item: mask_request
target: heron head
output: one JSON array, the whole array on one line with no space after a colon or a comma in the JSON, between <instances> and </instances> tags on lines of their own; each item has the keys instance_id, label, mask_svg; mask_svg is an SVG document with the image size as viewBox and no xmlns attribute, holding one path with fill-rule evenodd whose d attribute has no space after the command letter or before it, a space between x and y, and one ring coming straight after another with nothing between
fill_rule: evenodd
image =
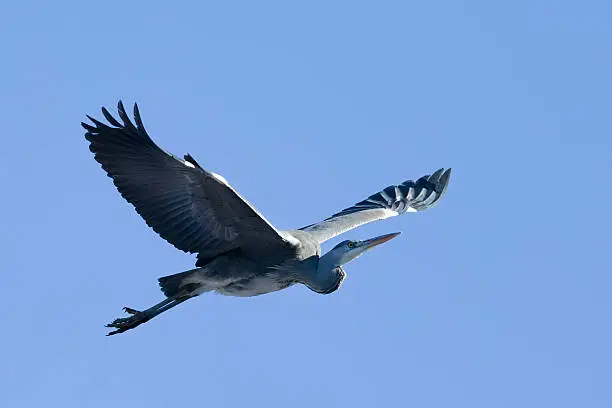
<instances>
[{"instance_id":1,"label":"heron head","mask_svg":"<svg viewBox=\"0 0 612 408\"><path fill-rule=\"evenodd\" d=\"M358 241L348 240L341 242L320 258L316 272L314 275L304 282L310 289L318 293L327 294L334 292L338 289L346 276L346 273L341 266L357 258L370 249L394 238L400 234L399 232L385 235L370 239Z\"/></svg>"},{"instance_id":2,"label":"heron head","mask_svg":"<svg viewBox=\"0 0 612 408\"><path fill-rule=\"evenodd\" d=\"M365 240L346 240L336 245L329 253L334 260L337 266L343 265L357 258L367 251L400 235L398 231L397 233L392 233Z\"/></svg>"}]
</instances>

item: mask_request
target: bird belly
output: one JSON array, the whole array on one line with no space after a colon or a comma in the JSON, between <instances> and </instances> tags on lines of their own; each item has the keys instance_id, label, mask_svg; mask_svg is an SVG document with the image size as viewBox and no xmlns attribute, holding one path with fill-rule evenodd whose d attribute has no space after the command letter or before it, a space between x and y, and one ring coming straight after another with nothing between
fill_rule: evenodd
<instances>
[{"instance_id":1,"label":"bird belly","mask_svg":"<svg viewBox=\"0 0 612 408\"><path fill-rule=\"evenodd\" d=\"M255 276L251 278L246 278L232 283L221 288L215 289L218 293L229 296L248 297L260 295L281 290L291 286L294 282L283 280L273 274L271 275Z\"/></svg>"}]
</instances>

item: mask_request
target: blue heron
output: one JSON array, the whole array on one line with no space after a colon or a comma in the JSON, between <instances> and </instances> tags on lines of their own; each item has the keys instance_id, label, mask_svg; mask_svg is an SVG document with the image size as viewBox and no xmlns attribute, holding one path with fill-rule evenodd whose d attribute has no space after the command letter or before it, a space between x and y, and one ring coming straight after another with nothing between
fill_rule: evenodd
<instances>
[{"instance_id":1,"label":"blue heron","mask_svg":"<svg viewBox=\"0 0 612 408\"><path fill-rule=\"evenodd\" d=\"M321 243L363 224L409 212L423 211L438 203L447 190L451 170L440 169L415 181L410 180L386 188L320 222L294 230L281 230L274 227L221 176L202 168L189 153L181 159L164 151L153 142L143 125L137 104L133 109L134 125L119 100L118 107L119 122L103 107L102 112L109 125L87 116L93 124L82 123L90 150L125 199L132 204L148 225L164 239L182 251L198 255L194 269L159 278L158 282L166 298L158 304L141 311L125 307L128 317L117 319L105 326L115 329L106 335L125 332L186 301L203 293L213 291L224 295L246 297L279 291L295 284L302 284L317 293L328 294L338 290L346 275L343 266L376 246L396 237L399 233L386 234L372 239L343 241L321 256Z\"/></svg>"}]
</instances>

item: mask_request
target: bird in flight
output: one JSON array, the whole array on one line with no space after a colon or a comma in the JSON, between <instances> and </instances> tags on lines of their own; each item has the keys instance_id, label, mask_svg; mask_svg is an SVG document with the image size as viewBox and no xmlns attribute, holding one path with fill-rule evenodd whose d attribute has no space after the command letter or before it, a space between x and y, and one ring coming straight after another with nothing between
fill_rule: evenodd
<instances>
[{"instance_id":1,"label":"bird in flight","mask_svg":"<svg viewBox=\"0 0 612 408\"><path fill-rule=\"evenodd\" d=\"M123 197L132 204L148 225L164 239L182 251L197 254L195 269L159 278L158 282L166 298L161 302L141 311L127 307L123 310L131 316L117 319L105 326L113 329L107 335L125 332L186 301L203 293L213 291L224 295L246 297L282 290L295 284L302 284L317 293L328 294L338 290L346 275L343 266L373 248L399 235L394 233L364 240L344 240L322 256L320 245L331 238L364 224L409 212L423 211L438 203L447 190L452 169L440 169L429 175L388 187L349 207L317 223L293 230L282 230L275 227L219 175L203 168L188 154L182 159L166 152L156 145L144 128L138 107L135 103L132 123L120 100L118 106L119 121L103 107L102 112L109 125L87 116L92 124L82 123L89 148Z\"/></svg>"}]
</instances>

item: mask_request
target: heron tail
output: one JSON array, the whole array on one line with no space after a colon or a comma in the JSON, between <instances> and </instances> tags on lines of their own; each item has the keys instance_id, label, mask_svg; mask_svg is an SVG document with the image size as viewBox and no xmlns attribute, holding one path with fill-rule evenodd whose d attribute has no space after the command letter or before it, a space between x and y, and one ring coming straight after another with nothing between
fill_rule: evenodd
<instances>
[{"instance_id":1,"label":"heron tail","mask_svg":"<svg viewBox=\"0 0 612 408\"><path fill-rule=\"evenodd\" d=\"M163 293L168 297L172 297L177 295L181 290L185 290L183 283L185 279L193 274L197 270L191 270L163 277L158 279L159 285Z\"/></svg>"}]
</instances>

